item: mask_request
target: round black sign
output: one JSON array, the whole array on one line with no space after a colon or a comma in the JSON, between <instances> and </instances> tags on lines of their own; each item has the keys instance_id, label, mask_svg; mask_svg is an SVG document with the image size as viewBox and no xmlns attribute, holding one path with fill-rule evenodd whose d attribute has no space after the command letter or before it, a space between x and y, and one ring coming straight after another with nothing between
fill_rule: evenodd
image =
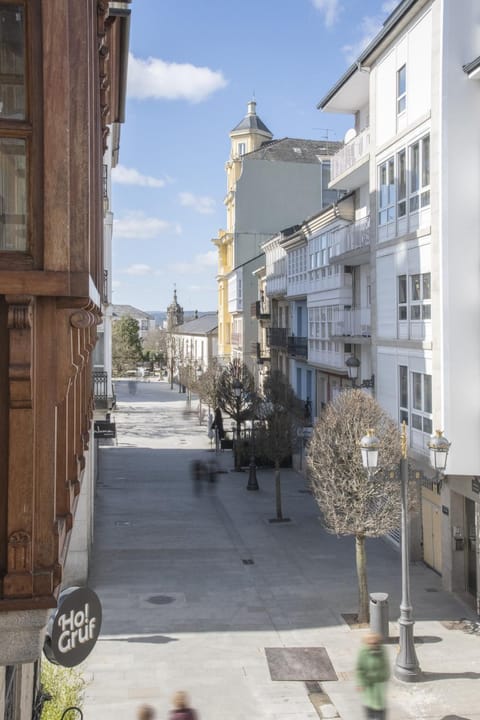
<instances>
[{"instance_id":1,"label":"round black sign","mask_svg":"<svg viewBox=\"0 0 480 720\"><path fill-rule=\"evenodd\" d=\"M67 667L72 667L81 663L89 654L95 645L100 632L102 617L102 611L100 601L95 592L86 587L72 587L62 592L59 597L57 609L52 615L47 627L47 634L44 646L45 655L51 662Z\"/></svg>"}]
</instances>

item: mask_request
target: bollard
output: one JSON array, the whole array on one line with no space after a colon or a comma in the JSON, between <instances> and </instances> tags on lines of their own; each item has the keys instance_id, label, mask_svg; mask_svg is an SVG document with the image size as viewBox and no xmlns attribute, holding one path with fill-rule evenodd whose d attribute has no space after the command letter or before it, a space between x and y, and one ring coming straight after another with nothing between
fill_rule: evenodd
<instances>
[{"instance_id":1,"label":"bollard","mask_svg":"<svg viewBox=\"0 0 480 720\"><path fill-rule=\"evenodd\" d=\"M388 593L370 593L370 627L371 631L382 636L383 640L386 640L389 636L389 616Z\"/></svg>"}]
</instances>

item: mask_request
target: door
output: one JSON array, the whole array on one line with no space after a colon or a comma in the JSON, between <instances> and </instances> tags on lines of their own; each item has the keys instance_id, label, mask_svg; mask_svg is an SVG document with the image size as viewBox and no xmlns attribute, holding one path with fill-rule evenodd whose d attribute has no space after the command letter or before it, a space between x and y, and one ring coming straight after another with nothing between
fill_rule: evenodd
<instances>
[{"instance_id":1,"label":"door","mask_svg":"<svg viewBox=\"0 0 480 720\"><path fill-rule=\"evenodd\" d=\"M441 542L441 524L442 520L440 507L429 501L424 496L422 499L422 515L423 537L423 550L424 562L439 573L441 573L442 569Z\"/></svg>"}]
</instances>

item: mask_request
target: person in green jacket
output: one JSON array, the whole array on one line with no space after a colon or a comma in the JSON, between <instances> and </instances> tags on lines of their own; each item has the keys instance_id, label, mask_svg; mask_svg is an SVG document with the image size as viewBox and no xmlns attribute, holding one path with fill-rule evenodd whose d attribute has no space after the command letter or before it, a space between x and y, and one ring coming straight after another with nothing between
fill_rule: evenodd
<instances>
[{"instance_id":1,"label":"person in green jacket","mask_svg":"<svg viewBox=\"0 0 480 720\"><path fill-rule=\"evenodd\" d=\"M365 709L366 718L382 720L386 720L386 683L390 676L390 668L387 655L382 645L382 637L375 633L370 633L364 637L362 646L358 655L356 667L356 672L358 688L362 694L362 702Z\"/></svg>"}]
</instances>

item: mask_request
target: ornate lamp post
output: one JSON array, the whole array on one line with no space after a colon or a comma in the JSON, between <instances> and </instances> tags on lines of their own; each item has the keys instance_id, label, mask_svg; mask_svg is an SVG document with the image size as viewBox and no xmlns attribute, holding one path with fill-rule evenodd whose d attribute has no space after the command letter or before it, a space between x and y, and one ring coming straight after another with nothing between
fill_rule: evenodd
<instances>
[{"instance_id":1,"label":"ornate lamp post","mask_svg":"<svg viewBox=\"0 0 480 720\"><path fill-rule=\"evenodd\" d=\"M240 434L241 430L240 421L240 414L241 396L243 389L243 385L239 379L235 378L232 383L232 387L235 398L236 406L236 426L235 451L235 459L234 457L236 471L241 471L240 462L240 454L239 450L240 444Z\"/></svg>"},{"instance_id":2,"label":"ornate lamp post","mask_svg":"<svg viewBox=\"0 0 480 720\"><path fill-rule=\"evenodd\" d=\"M402 505L401 518L402 591L402 597L400 606L399 631L399 652L396 659L394 670L395 678L405 682L414 682L420 680L421 672L415 650L413 610L410 597L409 553L408 476L407 440L405 421L403 421L401 435L401 456L399 468L401 487L401 501ZM369 430L367 435L360 442L363 464L370 476L378 465L378 441L373 435L373 431ZM439 470L445 470L448 451L450 444L438 430L429 443L435 469Z\"/></svg>"},{"instance_id":3,"label":"ornate lamp post","mask_svg":"<svg viewBox=\"0 0 480 720\"><path fill-rule=\"evenodd\" d=\"M360 365L359 359L352 355L345 361L345 365L347 366L348 376L352 383L352 387L356 387L356 382Z\"/></svg>"}]
</instances>

